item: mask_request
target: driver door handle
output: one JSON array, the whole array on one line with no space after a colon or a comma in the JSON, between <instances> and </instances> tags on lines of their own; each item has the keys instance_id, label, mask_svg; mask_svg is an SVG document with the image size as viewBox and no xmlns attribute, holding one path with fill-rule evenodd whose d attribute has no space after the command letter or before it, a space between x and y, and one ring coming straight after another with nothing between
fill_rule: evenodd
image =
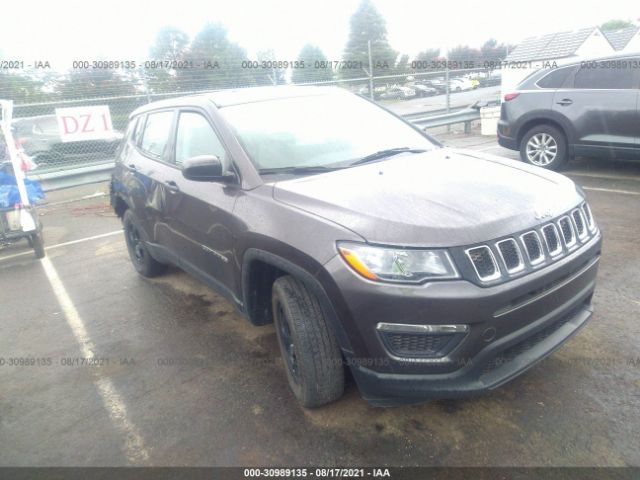
<instances>
[{"instance_id":1,"label":"driver door handle","mask_svg":"<svg viewBox=\"0 0 640 480\"><path fill-rule=\"evenodd\" d=\"M567 106L572 104L574 102L570 99L566 98L557 102L557 104L561 105L562 106Z\"/></svg>"},{"instance_id":2,"label":"driver door handle","mask_svg":"<svg viewBox=\"0 0 640 480\"><path fill-rule=\"evenodd\" d=\"M173 193L176 193L180 191L180 189L176 182L172 180L169 180L164 182L165 185L168 190Z\"/></svg>"}]
</instances>

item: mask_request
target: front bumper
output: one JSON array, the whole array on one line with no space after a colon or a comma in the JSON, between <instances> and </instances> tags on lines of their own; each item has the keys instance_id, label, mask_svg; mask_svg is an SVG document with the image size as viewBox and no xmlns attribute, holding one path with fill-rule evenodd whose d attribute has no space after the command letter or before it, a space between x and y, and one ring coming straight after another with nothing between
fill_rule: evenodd
<instances>
[{"instance_id":1,"label":"front bumper","mask_svg":"<svg viewBox=\"0 0 640 480\"><path fill-rule=\"evenodd\" d=\"M362 279L335 259L326 265L345 298L348 311L338 313L343 320L343 324L351 341L352 351L346 354L354 377L364 398L376 405L415 403L429 399L458 397L481 393L495 388L515 377L555 350L583 326L592 314L591 299L594 292L602 239L599 234L582 248L549 266L520 278L492 287L481 287L465 281L434 282L419 286L382 285ZM450 352L440 359L400 359L389 353L374 327L380 322L433 325L457 324L470 326L464 339Z\"/></svg>"}]
</instances>

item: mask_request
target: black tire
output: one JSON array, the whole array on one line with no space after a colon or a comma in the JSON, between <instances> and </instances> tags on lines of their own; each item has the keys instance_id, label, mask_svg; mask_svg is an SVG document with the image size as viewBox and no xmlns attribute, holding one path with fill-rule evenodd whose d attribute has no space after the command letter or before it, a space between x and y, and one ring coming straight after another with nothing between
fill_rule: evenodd
<instances>
[{"instance_id":1,"label":"black tire","mask_svg":"<svg viewBox=\"0 0 640 480\"><path fill-rule=\"evenodd\" d=\"M123 222L125 234L125 238L129 255L136 271L144 277L155 277L164 273L167 269L167 265L159 262L151 256L144 241L143 232L131 210L127 209L123 216Z\"/></svg>"},{"instance_id":2,"label":"black tire","mask_svg":"<svg viewBox=\"0 0 640 480\"><path fill-rule=\"evenodd\" d=\"M562 169L568 160L568 154L567 143L564 134L557 128L550 125L542 124L533 127L525 133L520 144L520 157L523 162L543 168L556 171ZM555 149L549 149L550 154L556 152L552 160L547 162L548 156L543 157L539 155L535 158L535 147L529 143L535 137L539 140L546 138L550 138L549 145L555 146ZM548 155L545 150L544 155Z\"/></svg>"},{"instance_id":3,"label":"black tire","mask_svg":"<svg viewBox=\"0 0 640 480\"><path fill-rule=\"evenodd\" d=\"M301 282L291 276L282 276L274 282L272 292L272 302L274 319L279 343L290 387L298 400L304 407L313 408L327 404L341 397L344 391L344 371L340 348L317 299Z\"/></svg>"},{"instance_id":4,"label":"black tire","mask_svg":"<svg viewBox=\"0 0 640 480\"><path fill-rule=\"evenodd\" d=\"M30 235L28 239L29 245L33 248L36 258L39 259L44 258L45 254L43 236L41 231L39 231Z\"/></svg>"}]
</instances>

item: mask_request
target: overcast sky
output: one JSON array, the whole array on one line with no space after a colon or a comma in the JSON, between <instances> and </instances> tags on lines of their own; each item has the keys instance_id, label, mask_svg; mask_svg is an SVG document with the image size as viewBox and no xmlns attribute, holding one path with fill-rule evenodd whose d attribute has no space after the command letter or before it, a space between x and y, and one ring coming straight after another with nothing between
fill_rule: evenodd
<instances>
[{"instance_id":1,"label":"overcast sky","mask_svg":"<svg viewBox=\"0 0 640 480\"><path fill-rule=\"evenodd\" d=\"M330 60L339 60L349 32L349 20L360 0L224 0L180 0L147 2L132 0L104 0L100 2L73 0L41 1L21 0L5 2L2 7L2 25L0 29L0 51L3 59L17 58L29 62L37 59L50 61L55 69L69 69L73 60L92 60L98 58L118 60L145 60L158 28L173 24L193 37L207 21L218 21L227 26L230 39L241 44L253 58L260 49L273 48L279 60L293 60L306 41L319 45ZM533 2L500 2L493 0L459 0L437 1L415 0L372 0L387 21L389 41L395 49L412 56L426 48L449 48L461 44L479 47L487 38L494 37L499 41L515 43L529 36L596 25L614 17L636 21L640 16L639 4L631 0L579 1L537 0Z\"/></svg>"}]
</instances>

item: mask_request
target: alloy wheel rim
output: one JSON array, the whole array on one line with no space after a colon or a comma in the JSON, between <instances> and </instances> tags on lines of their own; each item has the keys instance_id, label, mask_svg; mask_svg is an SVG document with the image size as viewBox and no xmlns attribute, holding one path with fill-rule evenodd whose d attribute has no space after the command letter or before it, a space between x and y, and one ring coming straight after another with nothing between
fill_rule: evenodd
<instances>
[{"instance_id":1,"label":"alloy wheel rim","mask_svg":"<svg viewBox=\"0 0 640 480\"><path fill-rule=\"evenodd\" d=\"M556 159L558 151L558 146L556 140L550 135L546 133L537 133L530 138L526 146L526 155L528 160L533 164L539 166L547 166L553 162Z\"/></svg>"}]
</instances>

